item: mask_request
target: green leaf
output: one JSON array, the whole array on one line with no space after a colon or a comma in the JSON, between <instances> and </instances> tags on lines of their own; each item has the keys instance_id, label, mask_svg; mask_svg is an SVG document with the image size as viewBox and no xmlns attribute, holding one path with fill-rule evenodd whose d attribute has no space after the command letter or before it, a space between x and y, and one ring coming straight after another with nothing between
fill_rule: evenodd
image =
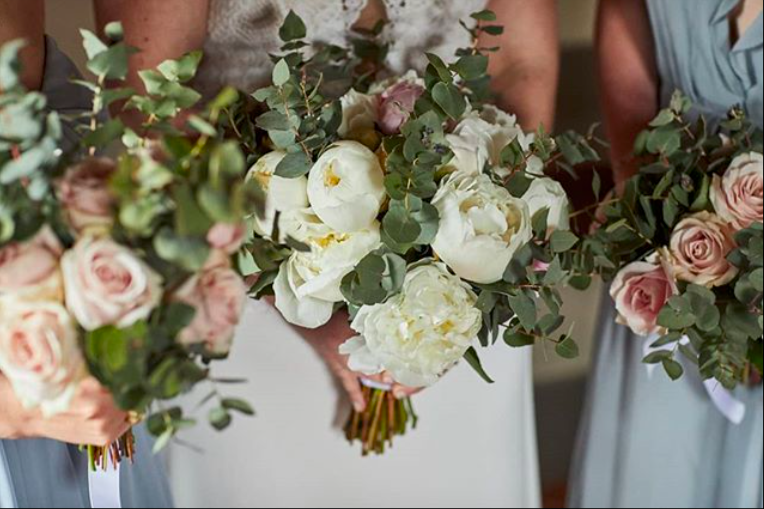
<instances>
[{"instance_id":1,"label":"green leaf","mask_svg":"<svg viewBox=\"0 0 764 509\"><path fill-rule=\"evenodd\" d=\"M458 120L465 113L467 105L466 100L459 90L454 85L443 83L438 83L433 87L432 94L434 100L444 111L451 119Z\"/></svg>"},{"instance_id":2,"label":"green leaf","mask_svg":"<svg viewBox=\"0 0 764 509\"><path fill-rule=\"evenodd\" d=\"M88 59L92 59L99 54L108 50L108 46L95 34L88 30L80 29L80 33L82 37L82 43Z\"/></svg>"},{"instance_id":3,"label":"green leaf","mask_svg":"<svg viewBox=\"0 0 764 509\"><path fill-rule=\"evenodd\" d=\"M569 251L579 243L579 239L576 235L569 231L557 230L550 236L550 245L553 252L558 253L564 253Z\"/></svg>"},{"instance_id":4,"label":"green leaf","mask_svg":"<svg viewBox=\"0 0 764 509\"><path fill-rule=\"evenodd\" d=\"M247 402L241 399L231 398L227 398L222 400L221 405L224 409L231 411L235 411L247 416L254 416L255 412L252 406Z\"/></svg>"},{"instance_id":5,"label":"green leaf","mask_svg":"<svg viewBox=\"0 0 764 509\"><path fill-rule=\"evenodd\" d=\"M682 365L678 362L672 359L663 359L662 364L664 369L670 378L674 381L681 379L684 374L684 369Z\"/></svg>"},{"instance_id":6,"label":"green leaf","mask_svg":"<svg viewBox=\"0 0 764 509\"><path fill-rule=\"evenodd\" d=\"M662 127L670 124L676 120L676 114L670 109L665 109L660 111L659 115L650 123L650 127Z\"/></svg>"},{"instance_id":7,"label":"green leaf","mask_svg":"<svg viewBox=\"0 0 764 509\"><path fill-rule=\"evenodd\" d=\"M478 374L483 380L489 384L493 384L494 382L487 373L483 367L478 354L474 347L470 347L465 354L464 358L467 362Z\"/></svg>"},{"instance_id":8,"label":"green leaf","mask_svg":"<svg viewBox=\"0 0 764 509\"><path fill-rule=\"evenodd\" d=\"M524 292L523 292L508 297L510 306L515 314L518 318L523 328L527 330L533 330L536 326L538 317L538 313L535 301Z\"/></svg>"},{"instance_id":9,"label":"green leaf","mask_svg":"<svg viewBox=\"0 0 764 509\"><path fill-rule=\"evenodd\" d=\"M507 329L504 334L504 340L507 345L513 348L521 348L535 345L535 336L528 334L521 330L514 331L511 329Z\"/></svg>"},{"instance_id":10,"label":"green leaf","mask_svg":"<svg viewBox=\"0 0 764 509\"><path fill-rule=\"evenodd\" d=\"M195 76L204 54L200 51L193 51L176 60L166 60L157 67L157 70L168 80L180 83L184 83L190 81Z\"/></svg>"},{"instance_id":11,"label":"green leaf","mask_svg":"<svg viewBox=\"0 0 764 509\"><path fill-rule=\"evenodd\" d=\"M304 151L298 151L286 155L276 168L275 173L279 177L291 179L300 177L306 175L310 172L313 162Z\"/></svg>"},{"instance_id":12,"label":"green leaf","mask_svg":"<svg viewBox=\"0 0 764 509\"><path fill-rule=\"evenodd\" d=\"M477 79L485 75L488 69L488 65L489 61L487 56L479 54L477 55L469 55L461 57L454 66L454 70L465 80L472 80Z\"/></svg>"},{"instance_id":13,"label":"green leaf","mask_svg":"<svg viewBox=\"0 0 764 509\"><path fill-rule=\"evenodd\" d=\"M572 360L578 358L580 354L579 346L572 338L568 337L564 337L555 347L555 351L557 355L564 359Z\"/></svg>"},{"instance_id":14,"label":"green leaf","mask_svg":"<svg viewBox=\"0 0 764 509\"><path fill-rule=\"evenodd\" d=\"M161 230L154 238L154 248L159 256L163 259L172 263L176 263L185 269L191 272L201 271L208 259L210 254L210 247L203 238L184 237L178 236L169 228L166 228Z\"/></svg>"},{"instance_id":15,"label":"green leaf","mask_svg":"<svg viewBox=\"0 0 764 509\"><path fill-rule=\"evenodd\" d=\"M226 408L222 407L213 408L210 412L208 418L211 426L218 431L222 431L226 429L230 426L232 422L232 418L230 412Z\"/></svg>"},{"instance_id":16,"label":"green leaf","mask_svg":"<svg viewBox=\"0 0 764 509\"><path fill-rule=\"evenodd\" d=\"M281 59L275 66L273 70L272 77L273 85L280 88L284 85L290 81L291 75L288 63L285 59Z\"/></svg>"},{"instance_id":17,"label":"green leaf","mask_svg":"<svg viewBox=\"0 0 764 509\"><path fill-rule=\"evenodd\" d=\"M303 21L294 11L291 10L287 15L283 24L279 31L279 34L282 41L287 42L303 39L307 36L307 29L305 24Z\"/></svg>"},{"instance_id":18,"label":"green leaf","mask_svg":"<svg viewBox=\"0 0 764 509\"><path fill-rule=\"evenodd\" d=\"M487 9L482 11L476 12L471 14L471 18L477 21L488 22L494 22L497 20L497 16L494 11L493 11Z\"/></svg>"}]
</instances>

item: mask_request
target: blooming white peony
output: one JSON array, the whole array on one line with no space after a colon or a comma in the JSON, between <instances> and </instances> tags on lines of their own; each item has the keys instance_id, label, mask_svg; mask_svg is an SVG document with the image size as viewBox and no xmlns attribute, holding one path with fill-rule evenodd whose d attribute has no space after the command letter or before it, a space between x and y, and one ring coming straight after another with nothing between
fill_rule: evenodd
<instances>
[{"instance_id":1,"label":"blooming white peony","mask_svg":"<svg viewBox=\"0 0 764 509\"><path fill-rule=\"evenodd\" d=\"M307 187L307 177L300 177L292 179L283 178L275 175L276 168L286 155L284 152L274 151L260 158L249 171L247 178L256 180L266 194L266 206L265 217L261 218L256 216L254 225L257 233L267 238L273 233L275 219L278 212L284 212L289 210L306 208L308 204Z\"/></svg>"},{"instance_id":2,"label":"blooming white peony","mask_svg":"<svg viewBox=\"0 0 764 509\"><path fill-rule=\"evenodd\" d=\"M465 173L475 175L482 173L486 166L495 167L500 164L502 150L513 141L518 139L523 150L528 151L534 139L534 135L526 135L517 123L516 117L492 106L486 106L480 111L474 111L469 114L461 121L452 134L447 135L447 140L455 156L450 164L455 170ZM538 173L544 165L537 157L533 156L529 161L528 171L532 173Z\"/></svg>"},{"instance_id":3,"label":"blooming white peony","mask_svg":"<svg viewBox=\"0 0 764 509\"><path fill-rule=\"evenodd\" d=\"M361 260L381 245L380 229L377 222L372 223L368 229L350 233L340 233L326 225L310 210L288 212L285 216L285 231L293 238L311 247L311 253L295 252L281 267L274 285L276 307L289 323L306 328L316 328L325 324L331 319L335 304L344 301L340 288L343 278L352 271Z\"/></svg>"},{"instance_id":4,"label":"blooming white peony","mask_svg":"<svg viewBox=\"0 0 764 509\"><path fill-rule=\"evenodd\" d=\"M533 235L529 208L525 202L512 196L507 190L494 184L487 175L467 175L458 173L445 181L433 200L433 204L438 210L441 218L439 231L432 246L436 254L458 275L464 279L475 283L488 284L502 280L507 267L517 251L532 239Z\"/></svg>"},{"instance_id":5,"label":"blooming white peony","mask_svg":"<svg viewBox=\"0 0 764 509\"><path fill-rule=\"evenodd\" d=\"M462 358L478 335L482 325L482 313L475 307L477 297L466 283L449 273L445 265L434 263L413 269L406 277L402 291L384 304L361 307L351 327L361 335L346 342L340 349L341 354L349 355L349 368L370 376L388 371L397 382L410 387L425 387L433 384Z\"/></svg>"},{"instance_id":6,"label":"blooming white peony","mask_svg":"<svg viewBox=\"0 0 764 509\"><path fill-rule=\"evenodd\" d=\"M19 401L27 408L40 408L44 416L51 416L66 410L85 372L84 363L79 348L77 326L62 304L38 302L33 303L5 300L0 309L0 370L9 380Z\"/></svg>"},{"instance_id":7,"label":"blooming white peony","mask_svg":"<svg viewBox=\"0 0 764 509\"><path fill-rule=\"evenodd\" d=\"M369 95L358 92L355 90L350 90L346 95L341 98L343 117L342 123L338 130L339 137L346 139L349 138L357 139L366 132L374 130L377 120L377 113L379 105L379 98L374 95Z\"/></svg>"},{"instance_id":8,"label":"blooming white peony","mask_svg":"<svg viewBox=\"0 0 764 509\"><path fill-rule=\"evenodd\" d=\"M333 145L320 157L309 174L308 193L310 204L318 217L331 228L339 232L353 232L367 229L375 222L385 198L384 172L376 155L362 144L351 141L342 141Z\"/></svg>"},{"instance_id":9,"label":"blooming white peony","mask_svg":"<svg viewBox=\"0 0 764 509\"><path fill-rule=\"evenodd\" d=\"M64 254L61 263L67 308L85 330L93 331L104 326L112 325L121 328L128 327L143 319L147 319L162 299L162 278L131 250L108 238L84 237L69 251Z\"/></svg>"},{"instance_id":10,"label":"blooming white peony","mask_svg":"<svg viewBox=\"0 0 764 509\"><path fill-rule=\"evenodd\" d=\"M570 230L570 203L566 192L560 183L550 178L536 178L532 182L528 190L522 198L528 205L531 217L533 217L539 212L545 209L549 211L548 218L548 231L550 234L554 231L561 230Z\"/></svg>"}]
</instances>

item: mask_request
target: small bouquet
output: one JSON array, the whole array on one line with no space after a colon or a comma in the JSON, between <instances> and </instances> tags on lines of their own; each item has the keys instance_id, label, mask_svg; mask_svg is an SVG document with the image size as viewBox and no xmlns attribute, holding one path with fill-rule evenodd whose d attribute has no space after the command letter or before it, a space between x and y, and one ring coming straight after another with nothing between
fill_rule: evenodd
<instances>
[{"instance_id":1,"label":"small bouquet","mask_svg":"<svg viewBox=\"0 0 764 509\"><path fill-rule=\"evenodd\" d=\"M48 416L66 410L84 376L93 376L112 392L116 403L138 419L148 416L148 429L158 437L157 451L180 430L194 424L179 407L166 407L162 404L208 381L212 388L205 402L216 399L218 403L210 413L210 424L221 430L231 422L231 411L253 414L247 402L222 397L210 372L211 361L226 357L246 300L246 285L229 260L244 242L243 211L251 209L250 200L256 200L257 190L244 184L244 159L235 143L218 141L214 125L223 105L237 97L229 91L212 103L204 116L191 117L189 124L198 134L188 135L175 130L169 125L179 110L198 102L198 94L183 84L192 77L201 56L193 54L142 74L150 95L143 97L125 89L105 89L105 82L124 79L131 50L123 43L120 25L107 26L108 42L83 31L89 67L98 82L81 82L93 92L93 111L71 123L85 125L81 147L70 150L61 143L62 118L45 110L45 96L25 91L18 80L18 42L7 45L0 54L0 293L0 371L9 379L21 403ZM118 100L149 114L141 136L117 120L102 121L102 111ZM129 433L112 446L88 448L92 468L103 467L133 455L133 438ZM127 150L116 160L94 156L96 151L121 138Z\"/></svg>"},{"instance_id":2,"label":"small bouquet","mask_svg":"<svg viewBox=\"0 0 764 509\"><path fill-rule=\"evenodd\" d=\"M493 13L486 11L472 15L474 47L460 51L451 66L433 54L423 77L414 72L378 81L387 48L375 39L382 29L360 34L353 51L334 46L319 48L308 59L305 24L291 12L281 30L284 54L274 58L273 84L229 111L230 126L253 164L250 175L266 193L265 213L252 219L253 237L247 244L240 266L245 274L260 276L250 291L255 298L274 293L276 306L288 323L312 329L326 324L339 309L348 308L356 336L341 347L352 369L370 376L387 373L398 383L415 388L431 386L463 358L489 383L474 346L491 346L501 337L513 348L550 340L562 357L575 357L579 348L569 335L554 336L564 321L557 287L579 277L562 268L579 239L569 229L569 199L559 183L543 175L545 166L562 160L562 151L572 165L598 156L585 137L571 133L555 140L544 133L524 134L513 116L487 103L489 54L476 43L481 33L501 34ZM346 428L348 440L361 442L364 455L381 452L418 420L410 401L397 401L386 387L371 383L365 390L370 405L364 414L353 413Z\"/></svg>"},{"instance_id":3,"label":"small bouquet","mask_svg":"<svg viewBox=\"0 0 764 509\"><path fill-rule=\"evenodd\" d=\"M636 334L651 338L645 363L662 365L672 379L679 379L685 371L678 355L697 367L703 380L715 380L729 390L749 380L753 368L762 373L762 294L764 282L763 215L762 133L749 123L740 111L733 110L719 128L710 132L703 117L692 123L685 118L692 105L687 98L677 92L671 103L637 139L636 156L644 163L639 174L627 183L622 198L610 202L605 209L606 221L594 235L583 242L579 260L585 270L594 270L612 281L611 293L619 314L619 320Z\"/></svg>"}]
</instances>

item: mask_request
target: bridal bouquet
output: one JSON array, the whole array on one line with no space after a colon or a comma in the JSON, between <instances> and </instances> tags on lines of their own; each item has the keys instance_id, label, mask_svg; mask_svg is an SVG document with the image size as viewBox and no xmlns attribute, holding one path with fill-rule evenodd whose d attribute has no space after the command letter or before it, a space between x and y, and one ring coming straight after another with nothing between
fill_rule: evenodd
<instances>
[{"instance_id":1,"label":"bridal bouquet","mask_svg":"<svg viewBox=\"0 0 764 509\"><path fill-rule=\"evenodd\" d=\"M265 213L252 219L253 235L239 264L245 274L260 276L251 291L254 297L274 294L276 307L288 322L304 328L319 328L346 307L357 335L341 347L352 369L370 376L386 373L400 384L417 388L431 386L464 358L489 383L474 346L489 347L501 337L513 348L550 340L562 357L575 357L579 348L569 335L554 335L563 324L557 287L577 276L563 269L563 260L580 240L569 229L569 199L559 183L543 175L545 166L561 159L561 149L573 164L597 156L584 137L570 134L556 140L542 133L525 134L512 115L486 103L488 52L475 47L460 51L452 65L431 54L425 75L413 72L377 81L387 49L373 39L382 29L360 35L352 50L327 46L306 57L305 24L292 12L281 29L284 54L275 58L272 85L252 94L256 104L244 103L231 111L232 126L253 163L249 176L267 193ZM346 429L348 440L362 442L364 454L379 453L417 420L410 401L397 401L384 384L367 384L368 411L351 416ZM476 42L481 33L501 33L489 11L473 14L474 27L469 29Z\"/></svg>"},{"instance_id":2,"label":"bridal bouquet","mask_svg":"<svg viewBox=\"0 0 764 509\"><path fill-rule=\"evenodd\" d=\"M0 326L0 369L26 407L39 408L46 417L66 410L84 376L94 376L112 392L118 406L136 416L148 416L148 430L159 437L157 448L163 447L179 430L195 424L180 408L162 405L206 381L212 385L208 401L216 397L218 404L210 413L211 425L222 430L231 420L231 410L252 414L249 404L221 396L210 373L210 363L227 355L247 296L244 281L232 268L230 258L242 245L245 202L256 195L243 184L244 159L235 144L217 141L213 124L226 100L236 99L230 92L211 105L205 117L192 117L189 123L199 129L196 137L174 131L169 123L180 108L190 107L200 96L182 84L193 76L200 55L167 62L143 75L150 95L141 97L126 89L106 90L105 81L124 79L130 50L123 42L119 25L109 25L107 43L84 31L89 68L98 78L97 83L83 82L94 94L93 112L75 122L88 124L80 147L70 151L62 142L62 118L45 110L45 96L24 91L18 77L17 42L3 48L0 54ZM118 100L128 100L128 106L151 112L141 137L116 120L102 122L100 112ZM133 439L130 433L109 447L88 447L92 468L133 455ZM94 156L96 150L121 137L128 150L116 160Z\"/></svg>"},{"instance_id":3,"label":"bridal bouquet","mask_svg":"<svg viewBox=\"0 0 764 509\"><path fill-rule=\"evenodd\" d=\"M636 154L644 164L639 174L628 182L622 198L611 202L606 209L607 221L591 239L586 240L581 258L587 270L593 268L613 280L611 293L622 323L651 341L645 363L662 365L672 379L680 378L685 371L677 355L697 366L703 379L715 379L728 389L748 380L753 368L762 373L762 321L764 273L763 228L764 221L762 135L735 109L719 129L710 133L705 121L690 122L684 119L692 104L678 92L667 110L662 111L637 141Z\"/></svg>"}]
</instances>

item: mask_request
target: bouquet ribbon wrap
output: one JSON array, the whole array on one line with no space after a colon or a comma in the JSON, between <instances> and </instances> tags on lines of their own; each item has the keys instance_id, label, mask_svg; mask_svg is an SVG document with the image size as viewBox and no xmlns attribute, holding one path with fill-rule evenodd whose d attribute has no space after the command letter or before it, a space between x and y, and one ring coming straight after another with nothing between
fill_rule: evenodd
<instances>
[{"instance_id":1,"label":"bouquet ribbon wrap","mask_svg":"<svg viewBox=\"0 0 764 509\"><path fill-rule=\"evenodd\" d=\"M92 509L121 509L120 474L120 465L118 464L113 467L105 470L99 468L93 471L89 471L88 478L90 500Z\"/></svg>"},{"instance_id":2,"label":"bouquet ribbon wrap","mask_svg":"<svg viewBox=\"0 0 764 509\"><path fill-rule=\"evenodd\" d=\"M735 397L733 393L722 386L717 380L710 379L703 382L704 387L714 405L721 414L729 421L735 425L739 425L744 421L747 411L746 405ZM651 345L660 338L660 335L654 335L646 338L645 349L645 356L655 352L672 349L672 346L654 348ZM651 379L658 365L647 365L648 375ZM682 344L690 344L690 339L685 337L681 341Z\"/></svg>"}]
</instances>

